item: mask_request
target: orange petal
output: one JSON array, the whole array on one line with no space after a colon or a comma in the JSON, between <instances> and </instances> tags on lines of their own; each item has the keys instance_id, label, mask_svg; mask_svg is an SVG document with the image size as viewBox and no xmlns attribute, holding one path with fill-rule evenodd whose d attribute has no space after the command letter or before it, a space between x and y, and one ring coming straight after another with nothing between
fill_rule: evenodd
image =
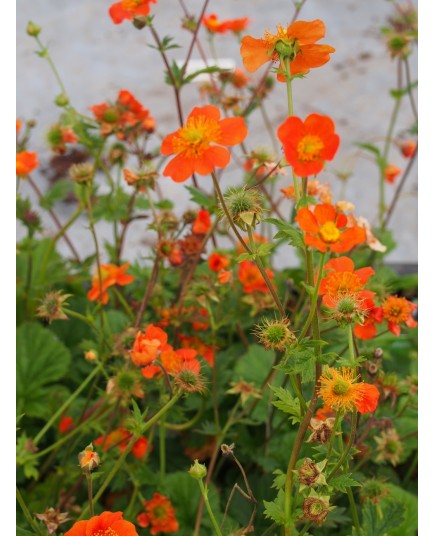
<instances>
[{"instance_id":1,"label":"orange petal","mask_svg":"<svg viewBox=\"0 0 434 536\"><path fill-rule=\"evenodd\" d=\"M323 225L327 222L335 222L336 212L334 206L327 203L323 204L319 204L315 206L314 211L315 216L319 224Z\"/></svg>"},{"instance_id":2,"label":"orange petal","mask_svg":"<svg viewBox=\"0 0 434 536\"><path fill-rule=\"evenodd\" d=\"M321 240L317 237L313 235L309 234L306 234L304 238L305 244L307 245L315 248L322 252L326 252L327 250L327 245Z\"/></svg>"},{"instance_id":3,"label":"orange petal","mask_svg":"<svg viewBox=\"0 0 434 536\"><path fill-rule=\"evenodd\" d=\"M301 229L306 232L315 233L319 232L319 228L318 223L315 217L311 211L305 207L302 207L298 212L295 218Z\"/></svg>"},{"instance_id":4,"label":"orange petal","mask_svg":"<svg viewBox=\"0 0 434 536\"><path fill-rule=\"evenodd\" d=\"M253 72L267 62L271 60L270 56L267 53L268 47L265 41L261 39L256 39L250 36L244 36L241 43L240 53L242 57L244 66L248 72Z\"/></svg>"},{"instance_id":5,"label":"orange petal","mask_svg":"<svg viewBox=\"0 0 434 536\"><path fill-rule=\"evenodd\" d=\"M230 160L230 155L229 151L225 148L216 146L212 146L207 149L200 158L194 161L194 168L197 173L201 175L205 175L209 174L217 167L224 168L229 164Z\"/></svg>"},{"instance_id":6,"label":"orange petal","mask_svg":"<svg viewBox=\"0 0 434 536\"><path fill-rule=\"evenodd\" d=\"M169 176L176 182L183 182L187 180L194 172L195 164L195 160L191 158L186 158L182 156L178 155L170 161L166 167L163 172L163 176Z\"/></svg>"},{"instance_id":7,"label":"orange petal","mask_svg":"<svg viewBox=\"0 0 434 536\"><path fill-rule=\"evenodd\" d=\"M246 138L247 134L247 127L245 123L243 118L239 117L235 117L231 118L226 118L220 121L219 124L221 128L221 136L218 142L223 145L231 146L242 142Z\"/></svg>"},{"instance_id":8,"label":"orange petal","mask_svg":"<svg viewBox=\"0 0 434 536\"><path fill-rule=\"evenodd\" d=\"M160 150L161 154L166 155L170 155L174 153L175 151L173 147L173 143L174 139L178 137L180 129L179 129L175 132L170 134L165 137L160 148Z\"/></svg>"},{"instance_id":9,"label":"orange petal","mask_svg":"<svg viewBox=\"0 0 434 536\"><path fill-rule=\"evenodd\" d=\"M354 329L354 335L358 338L364 340L368 340L374 338L377 333L377 327L372 323L362 325L357 323Z\"/></svg>"},{"instance_id":10,"label":"orange petal","mask_svg":"<svg viewBox=\"0 0 434 536\"><path fill-rule=\"evenodd\" d=\"M189 115L187 120L188 122L188 119L201 116L205 116L216 121L219 121L220 117L220 113L219 109L215 106L211 105L204 105L206 106L199 107L195 107Z\"/></svg>"},{"instance_id":11,"label":"orange petal","mask_svg":"<svg viewBox=\"0 0 434 536\"><path fill-rule=\"evenodd\" d=\"M122 2L120 2L113 4L109 9L109 14L115 24L119 24L125 20L125 19L129 20L132 19L133 15L122 7Z\"/></svg>"},{"instance_id":12,"label":"orange petal","mask_svg":"<svg viewBox=\"0 0 434 536\"><path fill-rule=\"evenodd\" d=\"M287 33L288 37L293 37L297 39L300 45L307 44L311 44L316 42L324 37L326 31L324 21L317 19L313 21L297 21L293 23L287 27Z\"/></svg>"},{"instance_id":13,"label":"orange petal","mask_svg":"<svg viewBox=\"0 0 434 536\"><path fill-rule=\"evenodd\" d=\"M342 257L331 259L324 267L325 270L333 270L339 272L353 272L354 268L354 262L349 257L343 256Z\"/></svg>"},{"instance_id":14,"label":"orange petal","mask_svg":"<svg viewBox=\"0 0 434 536\"><path fill-rule=\"evenodd\" d=\"M290 70L292 75L308 72L312 68L316 68L322 66L330 60L330 54L336 50L332 47L327 45L320 45L310 44L301 46L301 50L290 65Z\"/></svg>"},{"instance_id":15,"label":"orange petal","mask_svg":"<svg viewBox=\"0 0 434 536\"><path fill-rule=\"evenodd\" d=\"M361 398L355 402L356 407L359 412L363 414L375 411L377 407L380 394L378 388L371 384L361 383L354 386Z\"/></svg>"}]
</instances>

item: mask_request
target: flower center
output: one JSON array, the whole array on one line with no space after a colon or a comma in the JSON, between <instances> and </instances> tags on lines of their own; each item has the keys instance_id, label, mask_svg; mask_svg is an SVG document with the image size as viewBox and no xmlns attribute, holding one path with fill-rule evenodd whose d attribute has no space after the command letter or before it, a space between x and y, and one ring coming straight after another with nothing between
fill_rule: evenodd
<instances>
[{"instance_id":1,"label":"flower center","mask_svg":"<svg viewBox=\"0 0 434 536\"><path fill-rule=\"evenodd\" d=\"M221 128L218 122L205 116L197 116L189 119L186 126L181 128L177 135L173 138L173 146L176 154L181 154L188 158L199 158L209 146L212 141L218 143L221 137Z\"/></svg>"},{"instance_id":2,"label":"flower center","mask_svg":"<svg viewBox=\"0 0 434 536\"><path fill-rule=\"evenodd\" d=\"M328 295L333 296L340 294L345 294L351 292L351 293L360 291L364 287L360 279L355 273L351 272L336 272L327 277L326 291Z\"/></svg>"},{"instance_id":3,"label":"flower center","mask_svg":"<svg viewBox=\"0 0 434 536\"><path fill-rule=\"evenodd\" d=\"M324 147L324 143L322 141L319 136L313 135L306 135L301 139L297 145L297 149L298 159L303 162L317 161L320 160L321 152Z\"/></svg>"},{"instance_id":4,"label":"flower center","mask_svg":"<svg viewBox=\"0 0 434 536\"><path fill-rule=\"evenodd\" d=\"M333 391L336 395L340 396L344 395L348 393L350 387L349 383L341 379L338 379L333 387Z\"/></svg>"},{"instance_id":5,"label":"flower center","mask_svg":"<svg viewBox=\"0 0 434 536\"><path fill-rule=\"evenodd\" d=\"M166 510L164 506L158 506L154 509L153 513L156 518L163 518L167 516L167 514Z\"/></svg>"},{"instance_id":6,"label":"flower center","mask_svg":"<svg viewBox=\"0 0 434 536\"><path fill-rule=\"evenodd\" d=\"M93 533L93 536L119 536L118 533L111 528L109 527L110 528L103 529Z\"/></svg>"},{"instance_id":7,"label":"flower center","mask_svg":"<svg viewBox=\"0 0 434 536\"><path fill-rule=\"evenodd\" d=\"M329 243L333 243L337 242L340 236L340 232L334 222L327 222L323 225L322 225L319 231L320 236L324 242Z\"/></svg>"},{"instance_id":8,"label":"flower center","mask_svg":"<svg viewBox=\"0 0 434 536\"><path fill-rule=\"evenodd\" d=\"M405 298L393 297L393 296L388 298L383 306L384 315L387 320L397 323L404 322L406 321L411 313L411 308Z\"/></svg>"}]
</instances>

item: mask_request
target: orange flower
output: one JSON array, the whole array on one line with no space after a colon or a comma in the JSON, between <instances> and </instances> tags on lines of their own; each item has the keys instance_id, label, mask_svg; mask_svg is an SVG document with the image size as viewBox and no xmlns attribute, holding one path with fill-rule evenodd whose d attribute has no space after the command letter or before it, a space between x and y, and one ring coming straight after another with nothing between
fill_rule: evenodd
<instances>
[{"instance_id":1,"label":"orange flower","mask_svg":"<svg viewBox=\"0 0 434 536\"><path fill-rule=\"evenodd\" d=\"M253 72L269 61L279 62L279 72L276 79L283 82L287 79L281 72L281 67L279 53L290 59L290 75L302 74L306 73L312 68L320 67L329 61L330 55L336 50L328 45L314 44L325 36L325 24L319 19L312 21L297 21L285 28L278 24L276 34L266 32L263 38L257 39L246 35L242 40L240 50L244 65L249 72Z\"/></svg>"},{"instance_id":2,"label":"orange flower","mask_svg":"<svg viewBox=\"0 0 434 536\"><path fill-rule=\"evenodd\" d=\"M58 429L60 433L64 433L66 432L72 427L74 420L72 417L66 416L62 416L58 426Z\"/></svg>"},{"instance_id":3,"label":"orange flower","mask_svg":"<svg viewBox=\"0 0 434 536\"><path fill-rule=\"evenodd\" d=\"M417 146L416 142L412 140L407 140L409 141L402 142L399 146L402 155L406 158L411 158L414 154L416 152Z\"/></svg>"},{"instance_id":4,"label":"orange flower","mask_svg":"<svg viewBox=\"0 0 434 536\"><path fill-rule=\"evenodd\" d=\"M365 309L365 315L363 320L363 324L358 323L354 328L353 332L356 337L363 340L368 340L376 336L377 332L377 328L375 324L383 321L384 316L382 308L376 306L371 296L365 296L363 306ZM363 292L359 294L363 294Z\"/></svg>"},{"instance_id":5,"label":"orange flower","mask_svg":"<svg viewBox=\"0 0 434 536\"><path fill-rule=\"evenodd\" d=\"M259 270L255 264L247 260L244 260L239 265L239 272L238 277L243 286L243 292L247 293L251 293L257 291L265 293L269 291L268 287ZM271 280L274 276L274 273L269 269L265 269L266 273Z\"/></svg>"},{"instance_id":6,"label":"orange flower","mask_svg":"<svg viewBox=\"0 0 434 536\"><path fill-rule=\"evenodd\" d=\"M132 349L130 355L131 355L131 359L136 366L144 366L150 364L158 357L160 353L171 347L167 343L168 337L166 333L160 328L150 324L146 329L144 334L140 331L138 332Z\"/></svg>"},{"instance_id":7,"label":"orange flower","mask_svg":"<svg viewBox=\"0 0 434 536\"><path fill-rule=\"evenodd\" d=\"M198 213L196 218L192 226L192 230L193 234L200 235L205 235L211 227L211 221L210 214L207 210L201 209Z\"/></svg>"},{"instance_id":8,"label":"orange flower","mask_svg":"<svg viewBox=\"0 0 434 536\"><path fill-rule=\"evenodd\" d=\"M227 268L230 264L230 260L224 255L215 252L213 253L212 253L208 259L208 265L211 270L217 273Z\"/></svg>"},{"instance_id":9,"label":"orange flower","mask_svg":"<svg viewBox=\"0 0 434 536\"><path fill-rule=\"evenodd\" d=\"M109 297L107 291L107 289L111 286L117 285L124 286L134 281L135 277L125 273L131 263L126 263L119 267L113 264L105 265L100 265L101 273L101 289L100 286L99 274L94 275L92 282L92 287L88 293L87 296L90 301L99 301L104 305L108 303Z\"/></svg>"},{"instance_id":10,"label":"orange flower","mask_svg":"<svg viewBox=\"0 0 434 536\"><path fill-rule=\"evenodd\" d=\"M337 410L348 411L352 411L355 407L361 414L374 411L378 405L379 391L374 385L363 383L365 382L356 383L358 376L354 377L355 371L349 367L343 367L342 369L328 368L327 367L320 378L320 383L319 394L322 398L325 404Z\"/></svg>"},{"instance_id":11,"label":"orange flower","mask_svg":"<svg viewBox=\"0 0 434 536\"><path fill-rule=\"evenodd\" d=\"M88 520L79 521L75 523L71 529L65 533L65 536L138 536L135 526L130 522L123 519L123 512L112 512L104 511L101 515L92 517Z\"/></svg>"},{"instance_id":12,"label":"orange flower","mask_svg":"<svg viewBox=\"0 0 434 536\"><path fill-rule=\"evenodd\" d=\"M72 128L63 126L59 124L54 124L50 129L47 135L47 139L54 153L63 154L66 152L66 143L76 143L78 139Z\"/></svg>"},{"instance_id":13,"label":"orange flower","mask_svg":"<svg viewBox=\"0 0 434 536\"><path fill-rule=\"evenodd\" d=\"M232 31L236 33L243 31L247 26L249 22L248 17L237 19L229 19L221 22L216 14L211 14L202 18L202 23L207 29L211 33L225 33L228 31Z\"/></svg>"},{"instance_id":14,"label":"orange flower","mask_svg":"<svg viewBox=\"0 0 434 536\"><path fill-rule=\"evenodd\" d=\"M132 435L126 428L122 427L117 427L107 434L102 435L95 439L93 443L96 445L101 446L102 450L106 451L113 447L118 447L121 452L124 452L127 446Z\"/></svg>"},{"instance_id":15,"label":"orange flower","mask_svg":"<svg viewBox=\"0 0 434 536\"><path fill-rule=\"evenodd\" d=\"M176 513L169 499L165 496L155 492L153 496L150 500L143 502L145 511L137 516L137 522L139 526L145 528L151 526L150 532L153 536L160 532L169 533L175 532L179 530L179 524L175 517Z\"/></svg>"},{"instance_id":16,"label":"orange flower","mask_svg":"<svg viewBox=\"0 0 434 536\"><path fill-rule=\"evenodd\" d=\"M16 119L16 133L18 136L18 133L22 126L22 121L20 119Z\"/></svg>"},{"instance_id":17,"label":"orange flower","mask_svg":"<svg viewBox=\"0 0 434 536\"><path fill-rule=\"evenodd\" d=\"M334 131L335 127L331 117L315 114L310 114L304 122L300 118L293 116L288 117L278 129L277 134L279 139L282 143L285 156L287 161L293 168L294 172L297 176L304 177L317 174L324 168L325 162L332 160L339 146L339 137Z\"/></svg>"},{"instance_id":18,"label":"orange flower","mask_svg":"<svg viewBox=\"0 0 434 536\"><path fill-rule=\"evenodd\" d=\"M365 267L354 271L354 262L348 257L343 256L338 258L332 259L324 266L324 270L329 273L320 281L319 294L323 296L323 304L330 308L334 306L330 299L342 295L358 293L363 290L365 284L368 280L376 272L370 267Z\"/></svg>"},{"instance_id":19,"label":"orange flower","mask_svg":"<svg viewBox=\"0 0 434 536\"><path fill-rule=\"evenodd\" d=\"M37 167L39 166L38 157L37 153L35 152L21 151L23 152L16 153L16 176L23 176L27 175Z\"/></svg>"},{"instance_id":20,"label":"orange flower","mask_svg":"<svg viewBox=\"0 0 434 536\"><path fill-rule=\"evenodd\" d=\"M412 318L412 313L417 307L417 306L405 298L395 295L387 297L382 306L384 317L388 322L388 330L398 337L401 331L400 324L406 324L409 328L414 328L417 326L417 322Z\"/></svg>"},{"instance_id":21,"label":"orange flower","mask_svg":"<svg viewBox=\"0 0 434 536\"><path fill-rule=\"evenodd\" d=\"M388 164L390 165L387 165L384 171L384 180L390 184L393 184L398 176L401 172L400 168L393 164Z\"/></svg>"},{"instance_id":22,"label":"orange flower","mask_svg":"<svg viewBox=\"0 0 434 536\"><path fill-rule=\"evenodd\" d=\"M240 143L244 140L247 134L247 128L243 118L235 117L220 119L220 112L217 107L210 105L200 107L195 107L188 117L185 125L164 139L160 151L164 155L176 155L168 164L163 172L163 176L169 176L176 182L183 182L196 173L200 175L206 175L212 172L216 167L223 168L230 163L230 152L220 145L230 146Z\"/></svg>"},{"instance_id":23,"label":"orange flower","mask_svg":"<svg viewBox=\"0 0 434 536\"><path fill-rule=\"evenodd\" d=\"M331 203L332 199L332 193L330 189L329 184L322 184L317 180L309 180L307 184L307 195L311 197L318 196L319 200L324 203ZM290 199L295 200L295 190L293 185L290 185L286 188L280 189L284 196ZM300 189L301 192L301 186Z\"/></svg>"},{"instance_id":24,"label":"orange flower","mask_svg":"<svg viewBox=\"0 0 434 536\"><path fill-rule=\"evenodd\" d=\"M217 278L218 282L223 285L232 281L232 271L222 270L218 273Z\"/></svg>"},{"instance_id":25,"label":"orange flower","mask_svg":"<svg viewBox=\"0 0 434 536\"><path fill-rule=\"evenodd\" d=\"M136 16L147 16L150 10L149 3L156 3L158 0L122 0L114 4L109 8L109 13L112 20L115 24L119 24L125 20L130 20Z\"/></svg>"},{"instance_id":26,"label":"orange flower","mask_svg":"<svg viewBox=\"0 0 434 536\"><path fill-rule=\"evenodd\" d=\"M186 336L179 333L178 337L181 343L182 348L192 349L196 350L198 355L202 356L208 363L212 368L214 365L214 352L213 347L205 344L200 338L192 336Z\"/></svg>"},{"instance_id":27,"label":"orange flower","mask_svg":"<svg viewBox=\"0 0 434 536\"><path fill-rule=\"evenodd\" d=\"M149 110L143 107L141 103L127 90L120 90L117 98L114 104L105 102L89 107L94 114L97 120L101 124L100 131L100 135L104 137L116 132L118 138L123 139L127 136L133 134L132 130L139 133L142 129L148 132L152 132L155 127L155 123L153 119L149 114ZM148 123L151 119L151 124Z\"/></svg>"},{"instance_id":28,"label":"orange flower","mask_svg":"<svg viewBox=\"0 0 434 536\"><path fill-rule=\"evenodd\" d=\"M366 232L362 227L354 226L342 231L347 224L347 217L342 213L337 213L335 207L329 204L319 204L314 207L313 211L305 207L299 210L295 219L305 234L304 240L307 245L315 248L322 252L329 250L333 252L340 253L346 252L355 246L366 241Z\"/></svg>"},{"instance_id":29,"label":"orange flower","mask_svg":"<svg viewBox=\"0 0 434 536\"><path fill-rule=\"evenodd\" d=\"M140 437L135 443L131 451L133 455L136 459L141 459L146 455L148 448L148 440L144 437Z\"/></svg>"}]
</instances>

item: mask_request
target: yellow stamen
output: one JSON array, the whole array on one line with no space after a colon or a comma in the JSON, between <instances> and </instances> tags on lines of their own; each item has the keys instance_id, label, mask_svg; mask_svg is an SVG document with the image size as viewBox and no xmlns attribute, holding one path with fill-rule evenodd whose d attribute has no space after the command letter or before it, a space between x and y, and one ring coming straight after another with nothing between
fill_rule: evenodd
<instances>
[{"instance_id":1,"label":"yellow stamen","mask_svg":"<svg viewBox=\"0 0 434 536\"><path fill-rule=\"evenodd\" d=\"M221 137L221 128L218 122L205 116L197 116L189 119L186 126L181 128L173 140L173 144L174 152L182 155L188 158L195 158L200 157L207 148L209 148L211 142L218 143Z\"/></svg>"},{"instance_id":2,"label":"yellow stamen","mask_svg":"<svg viewBox=\"0 0 434 536\"><path fill-rule=\"evenodd\" d=\"M322 225L319 231L320 236L324 242L329 243L333 243L337 242L340 236L340 232L334 222L327 222L323 225Z\"/></svg>"},{"instance_id":3,"label":"yellow stamen","mask_svg":"<svg viewBox=\"0 0 434 536\"><path fill-rule=\"evenodd\" d=\"M318 136L314 135L306 135L301 139L297 145L297 152L299 160L303 162L316 161L320 160L320 153L324 147L324 143L322 141Z\"/></svg>"}]
</instances>

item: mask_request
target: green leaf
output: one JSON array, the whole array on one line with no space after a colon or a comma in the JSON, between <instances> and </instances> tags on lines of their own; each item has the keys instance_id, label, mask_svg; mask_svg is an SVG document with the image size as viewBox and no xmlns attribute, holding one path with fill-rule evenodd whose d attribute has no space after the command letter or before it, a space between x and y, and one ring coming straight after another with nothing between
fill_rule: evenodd
<instances>
[{"instance_id":1,"label":"green leaf","mask_svg":"<svg viewBox=\"0 0 434 536\"><path fill-rule=\"evenodd\" d=\"M51 409L47 402L60 389L51 384L63 378L68 371L71 357L68 349L54 336L50 330L37 323L26 323L17 328L17 343L16 347L17 353L16 378L17 413L25 412L27 416L44 418L48 418L51 413Z\"/></svg>"},{"instance_id":2,"label":"green leaf","mask_svg":"<svg viewBox=\"0 0 434 536\"><path fill-rule=\"evenodd\" d=\"M381 157L381 153L379 148L372 144L366 143L356 143L355 145L372 153L376 155L378 158Z\"/></svg>"},{"instance_id":3,"label":"green leaf","mask_svg":"<svg viewBox=\"0 0 434 536\"><path fill-rule=\"evenodd\" d=\"M191 195L191 200L196 203L200 206L205 208L210 209L215 205L215 201L209 196L198 189L194 187L190 186L186 186L186 190L187 189Z\"/></svg>"},{"instance_id":4,"label":"green leaf","mask_svg":"<svg viewBox=\"0 0 434 536\"><path fill-rule=\"evenodd\" d=\"M282 387L274 387L270 385L270 388L273 392L277 399L272 402L275 407L282 411L291 415L292 424L294 424L301 421L300 403L298 399L293 397L291 393L287 390Z\"/></svg>"},{"instance_id":5,"label":"green leaf","mask_svg":"<svg viewBox=\"0 0 434 536\"><path fill-rule=\"evenodd\" d=\"M305 245L302 233L296 229L290 224L281 220L274 218L269 218L262 220L272 224L277 227L279 231L273 238L281 238L287 240L289 244L295 247L304 249Z\"/></svg>"},{"instance_id":6,"label":"green leaf","mask_svg":"<svg viewBox=\"0 0 434 536\"><path fill-rule=\"evenodd\" d=\"M409 492L399 487L392 484L385 484L390 494L389 496L391 501L401 505L401 507L404 519L399 526L389 531L388 535L391 536L412 536L417 534L418 522L418 500L416 496Z\"/></svg>"},{"instance_id":7,"label":"green leaf","mask_svg":"<svg viewBox=\"0 0 434 536\"><path fill-rule=\"evenodd\" d=\"M199 70L184 78L182 82L183 85L187 84L193 80L196 77L201 74L206 73L226 72L230 72L230 69L223 69L216 66L209 66L211 67L204 68Z\"/></svg>"},{"instance_id":8,"label":"green leaf","mask_svg":"<svg viewBox=\"0 0 434 536\"><path fill-rule=\"evenodd\" d=\"M286 521L286 516L284 510L284 492L281 490L279 490L277 497L274 501L263 501L265 507L264 516L269 519L272 519L276 524L281 525L285 525Z\"/></svg>"},{"instance_id":9,"label":"green leaf","mask_svg":"<svg viewBox=\"0 0 434 536\"><path fill-rule=\"evenodd\" d=\"M381 516L375 505L370 502L367 502L362 509L363 519L363 527L366 533L366 536L376 536L389 534L389 530L399 527L404 522L403 503L398 501L388 500L381 502ZM399 531L399 534L406 534L410 535L415 533Z\"/></svg>"},{"instance_id":10,"label":"green leaf","mask_svg":"<svg viewBox=\"0 0 434 536\"><path fill-rule=\"evenodd\" d=\"M418 85L418 81L416 80L404 88L402 89L393 89L389 92L392 97L398 99L405 95L409 93L411 93L412 89L417 87Z\"/></svg>"},{"instance_id":11,"label":"green leaf","mask_svg":"<svg viewBox=\"0 0 434 536\"><path fill-rule=\"evenodd\" d=\"M35 533L33 532L31 532L20 527L16 526L16 536L34 536Z\"/></svg>"},{"instance_id":12,"label":"green leaf","mask_svg":"<svg viewBox=\"0 0 434 536\"><path fill-rule=\"evenodd\" d=\"M53 208L54 204L59 201L64 200L69 193L73 192L74 188L74 183L70 180L66 179L57 181L45 194L40 200L40 206L46 209L50 209Z\"/></svg>"},{"instance_id":13,"label":"green leaf","mask_svg":"<svg viewBox=\"0 0 434 536\"><path fill-rule=\"evenodd\" d=\"M350 477L350 474L344 474L332 479L328 484L337 490L343 492L345 492L347 487L361 486L361 484L355 480Z\"/></svg>"}]
</instances>

